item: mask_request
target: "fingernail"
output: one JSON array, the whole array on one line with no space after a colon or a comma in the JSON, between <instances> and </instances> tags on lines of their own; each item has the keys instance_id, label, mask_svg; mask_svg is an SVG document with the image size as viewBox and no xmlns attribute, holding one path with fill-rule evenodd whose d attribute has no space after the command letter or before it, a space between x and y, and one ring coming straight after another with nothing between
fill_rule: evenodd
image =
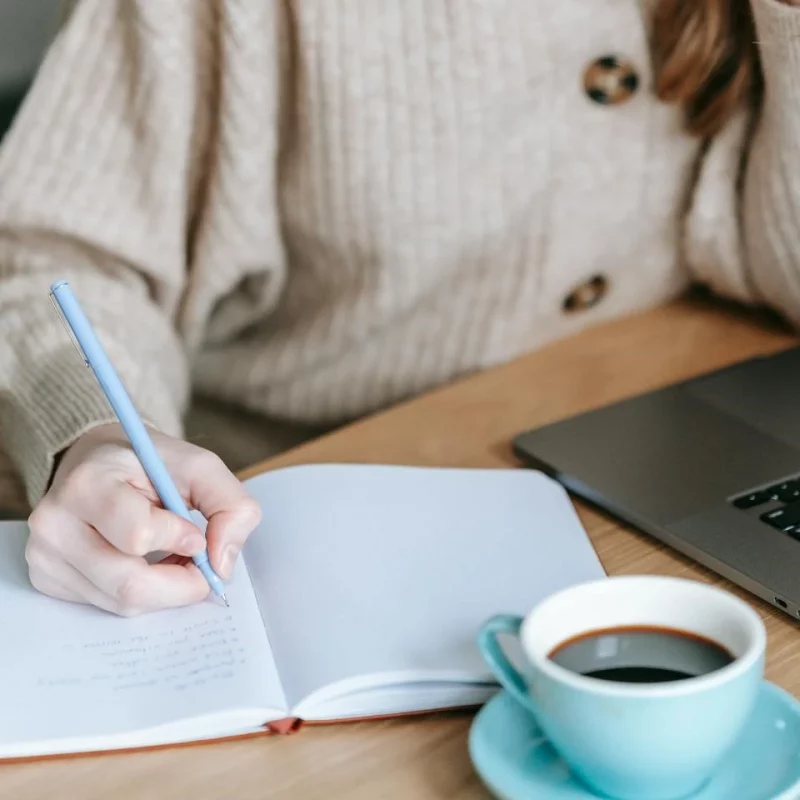
<instances>
[{"instance_id":1,"label":"fingernail","mask_svg":"<svg viewBox=\"0 0 800 800\"><path fill-rule=\"evenodd\" d=\"M205 548L205 540L200 534L190 534L181 539L181 553L191 556L199 554Z\"/></svg>"},{"instance_id":2,"label":"fingernail","mask_svg":"<svg viewBox=\"0 0 800 800\"><path fill-rule=\"evenodd\" d=\"M221 562L221 567L222 577L226 579L230 578L233 572L235 563L240 551L239 548L233 545L228 545L223 552Z\"/></svg>"}]
</instances>

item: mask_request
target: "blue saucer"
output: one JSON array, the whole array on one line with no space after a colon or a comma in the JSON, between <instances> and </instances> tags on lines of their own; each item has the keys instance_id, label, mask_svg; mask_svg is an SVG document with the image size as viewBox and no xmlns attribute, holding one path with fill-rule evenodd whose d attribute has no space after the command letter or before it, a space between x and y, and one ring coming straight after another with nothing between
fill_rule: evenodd
<instances>
[{"instance_id":1,"label":"blue saucer","mask_svg":"<svg viewBox=\"0 0 800 800\"><path fill-rule=\"evenodd\" d=\"M476 770L492 793L503 800L595 800L599 797L572 776L568 768L551 747L536 724L510 696L501 691L480 711L473 724L469 740L470 755ZM796 800L800 797L800 704L792 696L764 681L750 723L728 758L702 790L686 800Z\"/></svg>"}]
</instances>

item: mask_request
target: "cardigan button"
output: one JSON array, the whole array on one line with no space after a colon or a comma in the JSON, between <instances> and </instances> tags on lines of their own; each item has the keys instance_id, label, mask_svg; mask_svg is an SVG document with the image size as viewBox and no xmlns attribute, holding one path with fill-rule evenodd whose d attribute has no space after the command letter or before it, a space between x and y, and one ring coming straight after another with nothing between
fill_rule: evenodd
<instances>
[{"instance_id":1,"label":"cardigan button","mask_svg":"<svg viewBox=\"0 0 800 800\"><path fill-rule=\"evenodd\" d=\"M606 277L602 275L595 275L572 291L564 300L563 305L563 309L567 312L571 312L588 309L598 304L606 294L608 290L608 281Z\"/></svg>"},{"instance_id":2,"label":"cardigan button","mask_svg":"<svg viewBox=\"0 0 800 800\"><path fill-rule=\"evenodd\" d=\"M586 93L594 102L604 105L617 105L628 101L636 91L639 85L639 79L633 64L629 61L612 56L604 56L591 63L584 72L584 88Z\"/></svg>"}]
</instances>

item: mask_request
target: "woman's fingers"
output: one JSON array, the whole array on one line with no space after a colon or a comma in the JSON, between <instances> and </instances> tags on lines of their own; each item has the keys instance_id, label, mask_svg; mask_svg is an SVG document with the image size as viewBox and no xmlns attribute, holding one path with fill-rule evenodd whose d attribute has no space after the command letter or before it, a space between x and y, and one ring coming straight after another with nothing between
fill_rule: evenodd
<instances>
[{"instance_id":1,"label":"woman's fingers","mask_svg":"<svg viewBox=\"0 0 800 800\"><path fill-rule=\"evenodd\" d=\"M116 425L104 425L85 434L64 453L49 491L31 515L28 554L32 582L39 590L61 599L89 603L125 616L198 602L209 594L208 583L188 559L208 548L212 566L224 577L229 577L243 544L260 519L259 507L218 457L189 443L154 433L154 441L182 495L209 520L206 537L193 523L160 507L146 474ZM174 554L160 563L149 565L143 556L156 552Z\"/></svg>"},{"instance_id":2,"label":"woman's fingers","mask_svg":"<svg viewBox=\"0 0 800 800\"><path fill-rule=\"evenodd\" d=\"M244 488L242 484L215 454L187 445L193 449L180 462L170 466L192 506L202 513L208 523L206 534L207 546L212 567L225 579L231 576L237 558L247 539L261 520L260 507Z\"/></svg>"},{"instance_id":3,"label":"woman's fingers","mask_svg":"<svg viewBox=\"0 0 800 800\"><path fill-rule=\"evenodd\" d=\"M164 564L149 565L144 558L119 551L90 526L72 516L56 510L43 514L42 510L31 518L31 532L26 553L32 583L39 590L49 594L56 591L64 598L89 603L124 616L128 616L198 602L208 594L209 586L194 565Z\"/></svg>"},{"instance_id":4,"label":"woman's fingers","mask_svg":"<svg viewBox=\"0 0 800 800\"><path fill-rule=\"evenodd\" d=\"M205 598L209 592L209 586L199 571L191 564L184 566L173 564L148 564L145 559L119 552L94 530L87 527L85 535L79 538L65 556L67 562L104 594L114 606L115 613L128 616L195 603Z\"/></svg>"},{"instance_id":5,"label":"woman's fingers","mask_svg":"<svg viewBox=\"0 0 800 800\"><path fill-rule=\"evenodd\" d=\"M86 605L91 605L112 613L118 613L114 602L69 565L63 564L64 576L62 580L48 574L31 569L31 581L35 588L44 594L60 600Z\"/></svg>"},{"instance_id":6,"label":"woman's fingers","mask_svg":"<svg viewBox=\"0 0 800 800\"><path fill-rule=\"evenodd\" d=\"M118 475L103 474L100 468L88 463L73 474L62 499L63 507L96 530L115 548L129 555L142 556L159 551L194 557L206 547L205 537L196 525L158 506L153 505L150 500Z\"/></svg>"}]
</instances>

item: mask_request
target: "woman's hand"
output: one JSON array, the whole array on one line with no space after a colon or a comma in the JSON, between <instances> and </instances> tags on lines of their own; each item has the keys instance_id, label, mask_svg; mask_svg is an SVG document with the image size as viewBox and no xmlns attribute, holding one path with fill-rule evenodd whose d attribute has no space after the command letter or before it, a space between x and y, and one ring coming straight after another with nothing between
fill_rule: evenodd
<instances>
[{"instance_id":1,"label":"woman's hand","mask_svg":"<svg viewBox=\"0 0 800 800\"><path fill-rule=\"evenodd\" d=\"M207 545L212 566L223 579L230 576L242 545L260 520L260 509L216 455L183 441L155 433L153 437L162 459L189 507L199 510L208 521L207 540L195 526L163 508L119 425L104 425L84 435L65 452L56 470L50 490L34 510L29 520L30 534L26 552L31 581L38 590L55 598L94 605L125 617L202 600L210 592L206 581L187 557L200 553ZM148 564L143 556L158 551L176 554L160 564Z\"/></svg>"}]
</instances>

